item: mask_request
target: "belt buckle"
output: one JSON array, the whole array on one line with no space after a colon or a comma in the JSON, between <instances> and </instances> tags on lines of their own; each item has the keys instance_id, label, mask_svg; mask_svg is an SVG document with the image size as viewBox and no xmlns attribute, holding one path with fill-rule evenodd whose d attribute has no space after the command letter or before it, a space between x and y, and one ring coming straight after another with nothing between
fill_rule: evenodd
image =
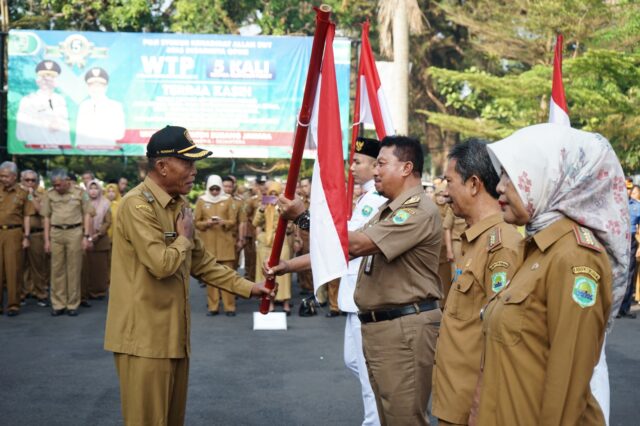
<instances>
[{"instance_id":1,"label":"belt buckle","mask_svg":"<svg viewBox=\"0 0 640 426\"><path fill-rule=\"evenodd\" d=\"M375 315L375 311L371 311L371 317L373 322L377 322Z\"/></svg>"},{"instance_id":2,"label":"belt buckle","mask_svg":"<svg viewBox=\"0 0 640 426\"><path fill-rule=\"evenodd\" d=\"M419 314L420 314L421 310L420 312L420 308L418 304L419 303L413 303L412 306L414 307L416 315Z\"/></svg>"},{"instance_id":3,"label":"belt buckle","mask_svg":"<svg viewBox=\"0 0 640 426\"><path fill-rule=\"evenodd\" d=\"M9 229L8 225L2 225L2 230L7 230Z\"/></svg>"}]
</instances>

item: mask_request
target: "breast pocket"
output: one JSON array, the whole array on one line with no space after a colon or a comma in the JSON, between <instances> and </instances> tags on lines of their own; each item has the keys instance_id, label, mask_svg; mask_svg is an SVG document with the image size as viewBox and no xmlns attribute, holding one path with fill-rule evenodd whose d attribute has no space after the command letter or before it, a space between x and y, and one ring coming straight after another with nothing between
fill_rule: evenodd
<instances>
[{"instance_id":1,"label":"breast pocket","mask_svg":"<svg viewBox=\"0 0 640 426\"><path fill-rule=\"evenodd\" d=\"M522 338L522 330L527 308L530 301L530 293L522 290L515 290L503 295L501 299L500 314L493 322L495 331L492 335L494 339L507 346L512 346L518 344Z\"/></svg>"},{"instance_id":2,"label":"breast pocket","mask_svg":"<svg viewBox=\"0 0 640 426\"><path fill-rule=\"evenodd\" d=\"M464 321L471 319L474 314L474 300L476 296L475 292L478 290L474 288L474 277L469 271L458 277L458 278L453 285L449 293L445 309L445 312L452 317ZM479 316L479 311L475 313Z\"/></svg>"}]
</instances>

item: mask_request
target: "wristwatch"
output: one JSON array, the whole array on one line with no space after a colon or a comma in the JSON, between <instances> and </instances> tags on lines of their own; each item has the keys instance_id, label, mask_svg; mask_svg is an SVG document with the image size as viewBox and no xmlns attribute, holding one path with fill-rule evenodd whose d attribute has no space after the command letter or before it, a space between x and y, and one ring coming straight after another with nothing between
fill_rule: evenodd
<instances>
[{"instance_id":1,"label":"wristwatch","mask_svg":"<svg viewBox=\"0 0 640 426\"><path fill-rule=\"evenodd\" d=\"M296 218L293 222L296 225L302 230L308 231L310 228L310 214L309 210L305 210L301 215Z\"/></svg>"}]
</instances>

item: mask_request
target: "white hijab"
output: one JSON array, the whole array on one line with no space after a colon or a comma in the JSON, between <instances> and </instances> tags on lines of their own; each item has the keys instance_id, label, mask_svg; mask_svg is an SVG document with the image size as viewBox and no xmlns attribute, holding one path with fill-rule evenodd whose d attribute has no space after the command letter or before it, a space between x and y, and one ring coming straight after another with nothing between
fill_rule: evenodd
<instances>
[{"instance_id":1,"label":"white hijab","mask_svg":"<svg viewBox=\"0 0 640 426\"><path fill-rule=\"evenodd\" d=\"M220 176L216 175L212 175L208 177L205 189L205 192L200 198L209 203L217 203L228 199L229 195L225 193L222 188L222 180ZM212 186L216 186L220 188L219 195L215 196L211 195L209 190Z\"/></svg>"},{"instance_id":2,"label":"white hijab","mask_svg":"<svg viewBox=\"0 0 640 426\"><path fill-rule=\"evenodd\" d=\"M500 175L502 167L509 176L531 216L525 228L531 236L564 216L592 230L606 249L612 267L613 291L610 324L618 310L626 289L629 261L630 223L624 173L617 157L610 144L603 136L552 123L546 123L520 129L507 138L488 145L488 151L495 169Z\"/></svg>"}]
</instances>

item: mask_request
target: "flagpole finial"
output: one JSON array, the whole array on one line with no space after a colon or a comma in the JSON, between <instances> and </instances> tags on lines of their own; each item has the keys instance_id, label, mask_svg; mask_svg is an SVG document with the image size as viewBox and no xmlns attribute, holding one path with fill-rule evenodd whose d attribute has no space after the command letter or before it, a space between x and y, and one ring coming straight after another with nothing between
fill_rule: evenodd
<instances>
[{"instance_id":1,"label":"flagpole finial","mask_svg":"<svg viewBox=\"0 0 640 426\"><path fill-rule=\"evenodd\" d=\"M332 10L331 6L326 4L322 4L320 7L320 10L323 12L331 12Z\"/></svg>"}]
</instances>

